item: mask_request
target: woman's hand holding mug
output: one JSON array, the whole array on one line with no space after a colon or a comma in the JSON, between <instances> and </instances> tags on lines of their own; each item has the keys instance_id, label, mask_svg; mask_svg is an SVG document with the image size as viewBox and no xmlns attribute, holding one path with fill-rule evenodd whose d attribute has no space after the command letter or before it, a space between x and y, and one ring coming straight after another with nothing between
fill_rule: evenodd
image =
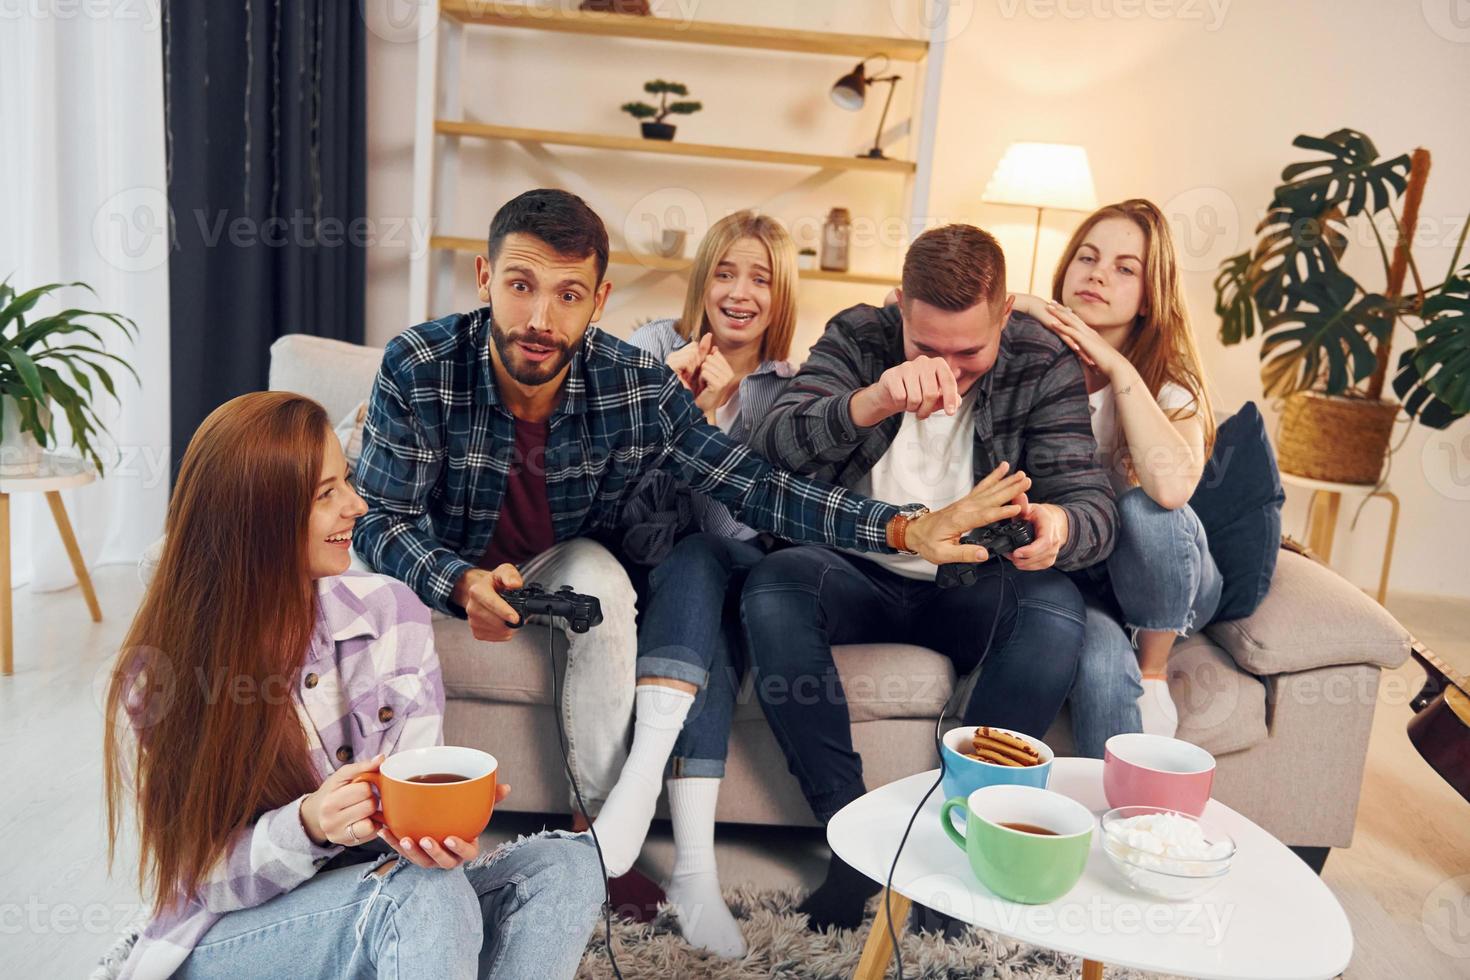
<instances>
[{"instance_id":1,"label":"woman's hand holding mug","mask_svg":"<svg viewBox=\"0 0 1470 980\"><path fill-rule=\"evenodd\" d=\"M441 842L425 835L416 841L408 836L396 840L383 823L380 813L380 801L367 774L378 772L385 758L382 753L366 762L344 766L330 774L319 789L302 800L299 817L309 837L318 845L358 846L376 837L418 867L452 869L479 856L478 838L463 840L453 835L447 836ZM509 784L496 784L493 798L497 804L510 794Z\"/></svg>"},{"instance_id":2,"label":"woman's hand holding mug","mask_svg":"<svg viewBox=\"0 0 1470 980\"><path fill-rule=\"evenodd\" d=\"M479 855L478 838L465 842L454 836L446 837L441 844L426 836L416 842L407 836L395 841L385 826L378 828L378 837L399 854L419 867L430 868L452 869L473 860ZM498 804L509 795L511 787L507 784L498 784L495 799Z\"/></svg>"},{"instance_id":3,"label":"woman's hand holding mug","mask_svg":"<svg viewBox=\"0 0 1470 980\"><path fill-rule=\"evenodd\" d=\"M368 784L354 781L360 774L377 770L385 757L381 753L366 762L344 766L327 776L319 788L301 802L300 819L309 837L319 846L330 844L353 846L366 842L376 835L379 824L373 819L379 808L377 798Z\"/></svg>"}]
</instances>

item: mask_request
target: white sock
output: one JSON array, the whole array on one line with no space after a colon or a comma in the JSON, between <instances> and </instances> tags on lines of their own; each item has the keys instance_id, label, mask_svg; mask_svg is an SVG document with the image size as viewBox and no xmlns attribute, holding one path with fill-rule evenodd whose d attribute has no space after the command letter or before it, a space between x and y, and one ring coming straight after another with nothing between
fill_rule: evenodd
<instances>
[{"instance_id":1,"label":"white sock","mask_svg":"<svg viewBox=\"0 0 1470 980\"><path fill-rule=\"evenodd\" d=\"M1142 680L1143 692L1138 701L1141 715L1142 729L1144 733L1172 737L1176 735L1178 724L1177 710L1170 693L1167 679L1146 677Z\"/></svg>"},{"instance_id":2,"label":"white sock","mask_svg":"<svg viewBox=\"0 0 1470 980\"><path fill-rule=\"evenodd\" d=\"M626 762L595 822L596 832L609 876L616 877L627 872L639 855L653 817L665 766L694 699L693 693L653 684L639 684L635 696L635 720L633 742Z\"/></svg>"},{"instance_id":3,"label":"white sock","mask_svg":"<svg viewBox=\"0 0 1470 980\"><path fill-rule=\"evenodd\" d=\"M717 778L685 777L666 781L675 843L675 861L671 880L666 890L670 902L674 905L681 933L689 944L728 958L744 957L748 949L738 924L722 899L715 859L714 838L716 804L721 780Z\"/></svg>"}]
</instances>

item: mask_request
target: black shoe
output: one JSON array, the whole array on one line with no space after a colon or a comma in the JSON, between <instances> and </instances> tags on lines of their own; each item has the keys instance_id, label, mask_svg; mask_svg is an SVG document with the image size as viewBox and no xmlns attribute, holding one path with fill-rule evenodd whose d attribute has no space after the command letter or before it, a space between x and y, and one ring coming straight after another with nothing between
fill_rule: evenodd
<instances>
[{"instance_id":1,"label":"black shoe","mask_svg":"<svg viewBox=\"0 0 1470 980\"><path fill-rule=\"evenodd\" d=\"M941 934L947 940L955 940L961 938L969 924L948 914L931 909L915 902L911 907L909 922L909 930Z\"/></svg>"},{"instance_id":2,"label":"black shoe","mask_svg":"<svg viewBox=\"0 0 1470 980\"><path fill-rule=\"evenodd\" d=\"M797 912L808 915L808 928L820 932L829 927L853 929L862 923L868 898L882 890L881 885L845 863L834 852L831 856L826 880L798 906Z\"/></svg>"}]
</instances>

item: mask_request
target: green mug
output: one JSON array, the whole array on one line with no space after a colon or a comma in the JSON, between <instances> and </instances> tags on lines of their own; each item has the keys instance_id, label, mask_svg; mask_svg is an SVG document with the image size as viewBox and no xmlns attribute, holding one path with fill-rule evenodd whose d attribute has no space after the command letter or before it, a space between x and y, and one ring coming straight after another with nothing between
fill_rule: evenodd
<instances>
[{"instance_id":1,"label":"green mug","mask_svg":"<svg viewBox=\"0 0 1470 980\"><path fill-rule=\"evenodd\" d=\"M1086 869L1095 819L1090 811L1075 800L1050 790L1020 785L993 785L975 790L967 797L952 797L941 806L940 821L945 833L966 853L976 878L998 897L1021 904L1042 904L1054 901L1070 891ZM955 829L950 812L959 807L966 813L965 832Z\"/></svg>"}]
</instances>

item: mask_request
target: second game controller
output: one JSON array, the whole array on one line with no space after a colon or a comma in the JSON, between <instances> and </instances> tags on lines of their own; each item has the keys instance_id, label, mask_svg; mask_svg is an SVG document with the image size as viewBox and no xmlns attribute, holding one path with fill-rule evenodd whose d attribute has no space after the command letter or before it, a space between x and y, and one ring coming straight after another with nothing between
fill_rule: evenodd
<instances>
[{"instance_id":1,"label":"second game controller","mask_svg":"<svg viewBox=\"0 0 1470 980\"><path fill-rule=\"evenodd\" d=\"M1030 522L1016 517L974 529L960 539L963 544L983 546L991 556L1009 557L1012 551L1035 541L1034 529ZM942 588L953 588L973 585L978 579L979 563L948 563L938 566L935 583Z\"/></svg>"}]
</instances>

